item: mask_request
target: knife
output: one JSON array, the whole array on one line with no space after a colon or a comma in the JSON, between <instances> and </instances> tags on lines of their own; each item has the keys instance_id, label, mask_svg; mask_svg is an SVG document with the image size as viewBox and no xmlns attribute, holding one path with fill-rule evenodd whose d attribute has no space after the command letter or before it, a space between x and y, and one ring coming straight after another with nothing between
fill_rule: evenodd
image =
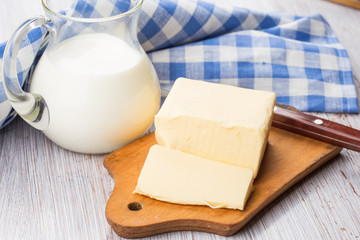
<instances>
[{"instance_id":1,"label":"knife","mask_svg":"<svg viewBox=\"0 0 360 240\"><path fill-rule=\"evenodd\" d=\"M356 151L360 153L360 131L347 126L308 114L303 113L292 107L282 104L276 103L274 108L274 112L272 126L276 127L299 134L305 136L328 143Z\"/></svg>"}]
</instances>

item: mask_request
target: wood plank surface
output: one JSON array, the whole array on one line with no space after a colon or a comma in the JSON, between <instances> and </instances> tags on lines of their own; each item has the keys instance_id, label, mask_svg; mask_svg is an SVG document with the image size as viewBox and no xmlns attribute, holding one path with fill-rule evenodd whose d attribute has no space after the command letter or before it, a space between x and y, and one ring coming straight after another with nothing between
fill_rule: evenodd
<instances>
[{"instance_id":1,"label":"wood plank surface","mask_svg":"<svg viewBox=\"0 0 360 240\"><path fill-rule=\"evenodd\" d=\"M11 125L0 131L0 239L8 240L17 239L121 239L111 229L105 218L105 206L113 188L113 181L102 164L105 155L89 155L73 153L62 149L52 143L40 132L30 127L20 119L16 119ZM360 153L344 149L338 156L305 178L266 207L258 214L241 230L232 237L227 238L212 234L193 231L183 231L157 235L149 239L269 239L360 239ZM274 11L305 15L321 13L330 24L343 45L348 50L359 95L360 63L360 49L359 45L360 33L360 11L321 0L217 0L224 3L233 2L243 7L264 11ZM17 26L25 19L42 13L40 0L0 0L0 42L6 40ZM360 130L360 115L334 114L314 114L316 115Z\"/></svg>"}]
</instances>

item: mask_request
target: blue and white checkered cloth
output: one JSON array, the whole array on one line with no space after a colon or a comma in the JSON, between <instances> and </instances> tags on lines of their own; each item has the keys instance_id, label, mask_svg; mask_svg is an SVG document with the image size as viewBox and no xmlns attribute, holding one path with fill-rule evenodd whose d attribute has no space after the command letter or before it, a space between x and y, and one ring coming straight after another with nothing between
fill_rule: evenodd
<instances>
[{"instance_id":1,"label":"blue and white checkered cloth","mask_svg":"<svg viewBox=\"0 0 360 240\"><path fill-rule=\"evenodd\" d=\"M277 95L277 102L292 105L302 111L358 113L357 98L348 55L323 17L319 15L303 17L274 13L263 13L234 6L193 0L145 0L140 14L138 36L143 47L147 52L154 65L160 80L163 95L164 97L178 77L183 77L262 90L274 91ZM18 75L23 82L31 65L31 61L40 45L44 32L40 29L30 33L23 43L19 58ZM98 17L105 13L122 12L126 6L115 0L107 0L108 4L98 4L94 1L79 1L72 12L75 16ZM15 115L6 98L2 84L0 84L0 127L5 126ZM1 59L4 49L4 43L0 48Z\"/></svg>"}]
</instances>

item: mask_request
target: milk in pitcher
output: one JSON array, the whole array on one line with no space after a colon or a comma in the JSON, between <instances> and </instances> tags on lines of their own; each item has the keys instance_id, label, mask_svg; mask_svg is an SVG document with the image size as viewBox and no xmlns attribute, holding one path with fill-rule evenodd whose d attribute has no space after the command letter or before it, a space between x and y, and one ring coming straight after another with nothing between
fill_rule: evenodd
<instances>
[{"instance_id":1,"label":"milk in pitcher","mask_svg":"<svg viewBox=\"0 0 360 240\"><path fill-rule=\"evenodd\" d=\"M64 148L77 152L90 153L110 152L143 135L152 124L154 116L158 110L160 99L160 90L154 70L146 54L131 47L123 40L106 33L95 33L93 34L81 34L62 42L50 51L45 51L38 64L32 77L30 92L41 94L49 107L50 115L50 123L44 134L53 141Z\"/></svg>"}]
</instances>

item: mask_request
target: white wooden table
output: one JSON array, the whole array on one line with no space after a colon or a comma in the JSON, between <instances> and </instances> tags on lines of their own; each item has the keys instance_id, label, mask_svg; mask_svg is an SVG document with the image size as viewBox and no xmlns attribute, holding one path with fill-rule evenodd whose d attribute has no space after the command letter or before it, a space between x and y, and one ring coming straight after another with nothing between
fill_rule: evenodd
<instances>
[{"instance_id":1,"label":"white wooden table","mask_svg":"<svg viewBox=\"0 0 360 240\"><path fill-rule=\"evenodd\" d=\"M30 127L19 118L0 132L0 239L121 239L110 229L105 217L105 205L113 188L113 181L101 163L105 155L87 155L73 153L62 149L51 142L40 132ZM344 149L339 155L286 192L262 211L241 230L229 239L360 239L360 153ZM236 0L238 5L263 11L276 11L304 15L320 13L326 18L345 47L349 51L359 95L360 65L360 11L319 0L291 0L287 1L275 0ZM0 0L0 42L8 39L13 30L26 18L42 13L40 0ZM154 236L150 239L226 239L223 237L206 233L185 231ZM317 114L323 117L355 128L360 129L360 115L332 114Z\"/></svg>"}]
</instances>

